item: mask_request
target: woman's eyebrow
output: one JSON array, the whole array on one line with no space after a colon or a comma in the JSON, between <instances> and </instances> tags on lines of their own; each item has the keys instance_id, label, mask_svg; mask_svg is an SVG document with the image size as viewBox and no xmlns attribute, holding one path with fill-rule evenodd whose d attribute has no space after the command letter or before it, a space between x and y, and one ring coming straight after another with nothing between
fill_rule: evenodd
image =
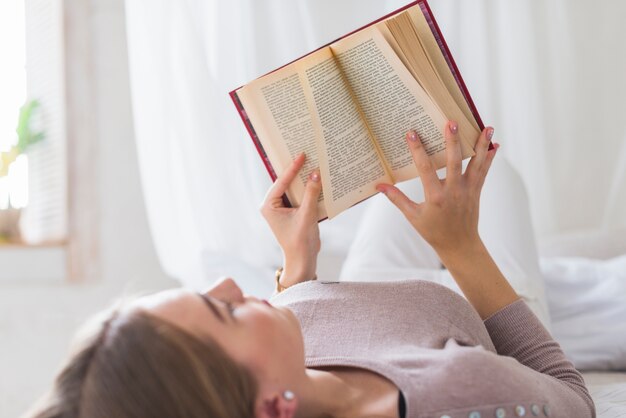
<instances>
[{"instance_id":1,"label":"woman's eyebrow","mask_svg":"<svg viewBox=\"0 0 626 418\"><path fill-rule=\"evenodd\" d=\"M218 317L221 322L224 322L224 318L219 310L215 305L210 299L210 298L205 295L201 293L197 293L200 298L202 299L206 306L208 306L211 311Z\"/></svg>"}]
</instances>

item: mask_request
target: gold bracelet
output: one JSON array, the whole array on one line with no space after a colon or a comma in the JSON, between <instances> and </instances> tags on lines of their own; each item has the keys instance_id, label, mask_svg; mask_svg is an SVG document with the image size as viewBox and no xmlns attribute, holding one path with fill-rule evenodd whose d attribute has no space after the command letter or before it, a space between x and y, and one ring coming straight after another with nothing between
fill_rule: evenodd
<instances>
[{"instance_id":1,"label":"gold bracelet","mask_svg":"<svg viewBox=\"0 0 626 418\"><path fill-rule=\"evenodd\" d=\"M279 293L286 289L287 287L282 286L280 283L280 279L284 268L282 267L281 267L277 269L275 274L276 288L276 292Z\"/></svg>"},{"instance_id":2,"label":"gold bracelet","mask_svg":"<svg viewBox=\"0 0 626 418\"><path fill-rule=\"evenodd\" d=\"M280 284L280 279L282 275L284 268L285 267L279 267L276 271L275 275L276 287L276 292L279 293L288 288L290 286L284 286ZM317 279L317 275L315 275L311 280L315 280Z\"/></svg>"}]
</instances>

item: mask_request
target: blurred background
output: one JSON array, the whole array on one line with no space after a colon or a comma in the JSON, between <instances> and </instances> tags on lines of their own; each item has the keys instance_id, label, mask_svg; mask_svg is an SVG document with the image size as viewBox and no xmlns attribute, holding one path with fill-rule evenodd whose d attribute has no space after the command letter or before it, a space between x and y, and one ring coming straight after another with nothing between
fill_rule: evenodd
<instances>
[{"instance_id":1,"label":"blurred background","mask_svg":"<svg viewBox=\"0 0 626 418\"><path fill-rule=\"evenodd\" d=\"M236 277L246 292L265 296L271 292L273 272L281 262L281 253L257 211L270 181L227 93L245 83L408 3L394 0L179 0L4 0L0 6L0 417L17 417L48 387L68 348L70 339L79 324L119 296L142 293L182 284L198 288L210 285L220 275ZM626 49L622 46L626 35L626 4L618 0L592 3L580 0L550 0L542 2L431 0L430 4L484 122L496 127L496 141L527 183L536 234L545 248L556 240L623 230L626 226ZM319 277L335 276L368 203L362 204L321 225L323 246Z\"/></svg>"}]
</instances>

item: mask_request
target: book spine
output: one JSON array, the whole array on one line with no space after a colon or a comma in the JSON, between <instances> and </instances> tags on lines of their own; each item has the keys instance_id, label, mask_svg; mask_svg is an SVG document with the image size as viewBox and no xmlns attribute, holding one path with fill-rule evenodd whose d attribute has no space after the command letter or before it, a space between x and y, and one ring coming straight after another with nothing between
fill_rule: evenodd
<instances>
[{"instance_id":1,"label":"book spine","mask_svg":"<svg viewBox=\"0 0 626 418\"><path fill-rule=\"evenodd\" d=\"M251 122L236 93L238 89L230 92L229 94L256 148L273 182L276 180L277 176L270 161L264 148L257 135Z\"/></svg>"}]
</instances>

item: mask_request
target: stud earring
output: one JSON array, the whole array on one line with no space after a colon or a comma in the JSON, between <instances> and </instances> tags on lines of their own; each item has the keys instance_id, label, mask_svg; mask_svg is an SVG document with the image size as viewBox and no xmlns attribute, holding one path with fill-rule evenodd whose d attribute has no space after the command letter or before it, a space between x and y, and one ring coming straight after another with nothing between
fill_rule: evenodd
<instances>
[{"instance_id":1,"label":"stud earring","mask_svg":"<svg viewBox=\"0 0 626 418\"><path fill-rule=\"evenodd\" d=\"M295 395L292 391L288 390L285 390L282 395L285 400L290 401L294 400L295 396Z\"/></svg>"}]
</instances>

